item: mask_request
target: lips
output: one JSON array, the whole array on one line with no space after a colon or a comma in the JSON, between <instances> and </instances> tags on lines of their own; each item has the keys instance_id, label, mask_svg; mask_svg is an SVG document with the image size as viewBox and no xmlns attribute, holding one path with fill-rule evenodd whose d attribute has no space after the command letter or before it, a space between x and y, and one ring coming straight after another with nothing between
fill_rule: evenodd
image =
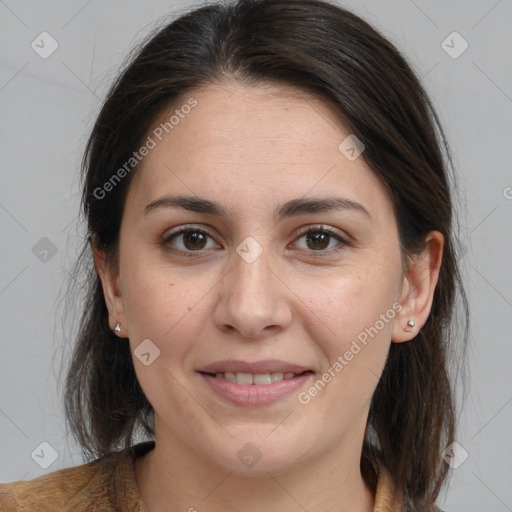
<instances>
[{"instance_id":1,"label":"lips","mask_svg":"<svg viewBox=\"0 0 512 512\"><path fill-rule=\"evenodd\" d=\"M202 381L218 396L224 400L238 406L264 406L284 398L294 392L298 392L312 377L313 371L301 365L279 360L264 360L251 362L236 360L225 360L202 366L198 371Z\"/></svg>"},{"instance_id":2,"label":"lips","mask_svg":"<svg viewBox=\"0 0 512 512\"><path fill-rule=\"evenodd\" d=\"M280 373L284 374L291 373L298 375L310 370L309 368L289 362L277 360L263 360L252 362L237 360L225 360L212 363L201 367L198 371L202 373L214 374L223 373L231 373L235 374L239 373L252 374L265 374Z\"/></svg>"}]
</instances>

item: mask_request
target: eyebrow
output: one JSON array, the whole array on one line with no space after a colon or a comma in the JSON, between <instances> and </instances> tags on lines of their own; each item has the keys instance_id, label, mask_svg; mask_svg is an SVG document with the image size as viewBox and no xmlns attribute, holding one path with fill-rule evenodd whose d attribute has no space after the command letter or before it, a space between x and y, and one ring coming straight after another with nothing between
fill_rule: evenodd
<instances>
[{"instance_id":1,"label":"eyebrow","mask_svg":"<svg viewBox=\"0 0 512 512\"><path fill-rule=\"evenodd\" d=\"M361 213L371 219L371 215L365 207L359 203L346 198L331 196L319 198L303 198L291 200L279 206L274 214L275 220L280 220L305 214L313 214L341 210L348 210ZM147 214L159 208L180 208L189 211L213 215L225 219L228 217L228 211L220 204L207 199L196 196L177 195L179 196L165 196L157 199L148 204L144 209L144 214Z\"/></svg>"}]
</instances>

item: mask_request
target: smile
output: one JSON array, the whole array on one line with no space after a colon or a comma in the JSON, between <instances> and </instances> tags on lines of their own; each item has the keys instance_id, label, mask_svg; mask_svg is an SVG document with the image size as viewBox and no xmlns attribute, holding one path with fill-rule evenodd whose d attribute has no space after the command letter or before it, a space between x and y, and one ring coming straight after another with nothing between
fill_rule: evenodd
<instances>
[{"instance_id":1,"label":"smile","mask_svg":"<svg viewBox=\"0 0 512 512\"><path fill-rule=\"evenodd\" d=\"M224 401L241 407L263 406L283 399L293 394L298 393L313 376L313 372L309 370L299 374L291 372L281 373L283 372L259 373L255 374L245 373L218 372L214 373L199 372L198 374L207 386L208 391Z\"/></svg>"},{"instance_id":2,"label":"smile","mask_svg":"<svg viewBox=\"0 0 512 512\"><path fill-rule=\"evenodd\" d=\"M215 375L210 374L216 378L225 379L233 383L241 385L268 385L274 382L282 381L284 379L289 379L293 378L297 375L293 372L281 373L282 372L253 374L249 373L236 373L226 372L224 373L216 373Z\"/></svg>"}]
</instances>

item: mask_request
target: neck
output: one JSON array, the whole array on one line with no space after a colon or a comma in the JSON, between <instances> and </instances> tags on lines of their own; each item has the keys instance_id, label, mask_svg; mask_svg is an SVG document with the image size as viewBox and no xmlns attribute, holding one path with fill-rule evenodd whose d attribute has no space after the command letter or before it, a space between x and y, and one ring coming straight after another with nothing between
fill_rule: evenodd
<instances>
[{"instance_id":1,"label":"neck","mask_svg":"<svg viewBox=\"0 0 512 512\"><path fill-rule=\"evenodd\" d=\"M156 443L153 450L136 461L136 480L141 495L148 512L157 512L168 510L223 512L227 510L243 510L247 512L283 512L303 509L309 512L373 512L375 496L362 479L359 462L362 444L349 440L341 447L289 469L278 471L263 471L254 476L237 475L221 468L196 452L181 444L174 438L164 437L165 442L160 441L157 422L155 418Z\"/></svg>"}]
</instances>

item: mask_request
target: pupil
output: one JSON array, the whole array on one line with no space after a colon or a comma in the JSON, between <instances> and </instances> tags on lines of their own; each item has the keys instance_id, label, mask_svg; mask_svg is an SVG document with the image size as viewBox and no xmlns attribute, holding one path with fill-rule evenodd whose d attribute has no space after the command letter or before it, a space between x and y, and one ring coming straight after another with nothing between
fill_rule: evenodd
<instances>
[{"instance_id":1,"label":"pupil","mask_svg":"<svg viewBox=\"0 0 512 512\"><path fill-rule=\"evenodd\" d=\"M202 243L203 241L203 243L200 248L204 247L205 237L203 234L196 232L192 232L188 234L185 236L186 241L191 241L192 248L198 248L197 245Z\"/></svg>"},{"instance_id":2,"label":"pupil","mask_svg":"<svg viewBox=\"0 0 512 512\"><path fill-rule=\"evenodd\" d=\"M324 233L318 233L313 235L309 235L307 238L308 242L313 242L313 244L317 244L320 243L322 247L317 247L317 249L323 249L328 246L328 241L329 235ZM321 243L324 242L323 244Z\"/></svg>"}]
</instances>

